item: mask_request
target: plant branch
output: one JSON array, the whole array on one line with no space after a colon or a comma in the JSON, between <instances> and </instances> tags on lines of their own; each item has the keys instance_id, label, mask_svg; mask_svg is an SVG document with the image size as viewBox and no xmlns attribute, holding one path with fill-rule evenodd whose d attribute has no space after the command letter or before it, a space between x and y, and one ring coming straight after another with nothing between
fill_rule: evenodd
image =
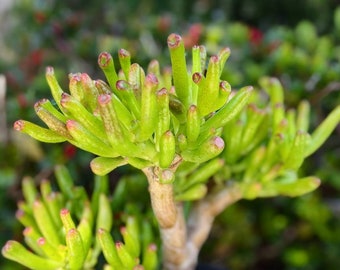
<instances>
[{"instance_id":1,"label":"plant branch","mask_svg":"<svg viewBox=\"0 0 340 270\"><path fill-rule=\"evenodd\" d=\"M188 220L188 239L197 250L197 254L208 237L212 227L215 217L228 207L230 205L241 199L241 193L240 188L236 185L229 185L224 188L207 196L206 198L202 200L197 202L192 210Z\"/></svg>"},{"instance_id":2,"label":"plant branch","mask_svg":"<svg viewBox=\"0 0 340 270\"><path fill-rule=\"evenodd\" d=\"M159 173L159 167L149 167L142 170L146 176L147 176L152 207L157 220L159 224L163 247L163 269L172 270L176 269L181 270L188 270L193 269L192 261L197 261L190 258L194 257L190 254L190 248L188 248L186 225L183 210L183 205L180 203L176 203L174 199L173 184L165 184L160 182ZM174 173L181 162L181 159L178 155L174 160L169 170Z\"/></svg>"}]
</instances>

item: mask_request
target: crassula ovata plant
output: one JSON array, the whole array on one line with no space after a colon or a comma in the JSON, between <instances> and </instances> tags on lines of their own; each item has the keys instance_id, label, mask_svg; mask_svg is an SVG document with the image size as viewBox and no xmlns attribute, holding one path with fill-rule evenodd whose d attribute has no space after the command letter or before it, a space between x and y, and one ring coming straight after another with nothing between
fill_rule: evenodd
<instances>
[{"instance_id":1,"label":"crassula ovata plant","mask_svg":"<svg viewBox=\"0 0 340 270\"><path fill-rule=\"evenodd\" d=\"M230 54L230 49L224 48L216 55L208 57L204 46L193 46L190 60L186 56L182 37L173 33L167 38L171 61L171 69L161 69L157 61L153 60L145 70L136 63L131 63L131 55L122 48L118 54L121 69L117 72L112 56L106 52L99 54L98 63L105 75L107 82L92 79L85 73L70 74L69 92L64 91L58 83L52 67L47 67L46 76L55 104L47 99L39 100L35 106L36 113L48 127L42 127L24 120L15 121L14 128L42 142L53 143L69 142L77 147L95 155L90 164L92 171L97 175L96 181L105 181L106 175L116 168L128 164L143 172L147 178L152 210L159 226L162 252L158 266L154 244L136 224L142 222L131 216L125 219L126 224L121 231L124 243L113 240L110 231L112 227L107 190L96 191L90 200L81 187L73 187L64 167L57 167L56 172L59 182L62 193L52 191L48 182L41 185L41 196L27 179L23 183L26 202L21 205L18 218L26 227L24 233L26 242L35 254L29 253L19 242L9 241L2 250L3 255L33 269L92 269L95 265L98 254L102 251L106 260L105 269L195 269L199 252L209 234L215 217L230 205L241 199L277 196L299 196L316 189L321 181L315 177L300 177L298 170L305 159L319 148L340 121L340 106L334 109L322 123L310 135L309 130L309 104L303 100L297 109L285 110L282 86L277 79L264 77L259 81L260 89L247 86L238 90L232 89L229 83L220 78L224 65Z\"/></svg>"}]
</instances>

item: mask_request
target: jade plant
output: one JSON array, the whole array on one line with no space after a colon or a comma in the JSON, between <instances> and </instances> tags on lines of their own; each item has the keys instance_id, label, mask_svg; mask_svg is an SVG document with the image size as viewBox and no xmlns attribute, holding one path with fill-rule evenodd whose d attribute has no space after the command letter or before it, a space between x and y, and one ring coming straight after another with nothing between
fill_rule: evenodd
<instances>
[{"instance_id":1,"label":"jade plant","mask_svg":"<svg viewBox=\"0 0 340 270\"><path fill-rule=\"evenodd\" d=\"M14 122L14 129L25 133L42 142L59 143L66 141L85 151L95 155L89 166L97 176L97 181L117 168L128 164L146 176L152 211L159 227L161 251L158 267L165 269L195 269L200 249L208 237L215 217L232 204L242 199L279 196L299 196L312 191L321 184L317 177L300 175L299 170L304 160L318 149L332 132L340 121L340 106L336 107L314 131L309 134L309 103L303 100L296 109L284 107L284 91L278 79L266 77L260 79L258 88L247 86L235 91L221 76L225 63L230 55L230 48L224 48L215 55L208 56L204 46L194 46L190 52L191 59L187 58L182 37L173 33L167 39L172 68L161 69L158 61L152 60L146 70L136 63L132 63L130 53L122 48L118 53L120 71L116 70L113 57L105 51L99 55L98 63L105 75L107 81L91 79L86 73L69 74L69 92L64 91L58 82L52 67L47 67L46 76L54 101L44 99L35 103L35 112L48 127L43 127L24 120ZM122 230L123 244L112 239L110 222L112 218L106 209L107 194L100 197L105 203L98 203L98 198L90 201L82 188L75 188L80 192L69 192L73 188L64 189L58 213L49 206L49 186L42 188L40 196L33 192L26 196L23 212L31 215L26 234L35 229L35 239L27 237L26 242L35 253L34 260L28 260L26 248L14 241L9 241L2 250L4 256L34 269L68 269L83 269L95 267L97 255L102 251L107 263L104 269L157 269L155 253L146 248L152 241L144 241L144 233L139 230L129 230L129 219L126 219L126 230ZM42 239L60 253L58 258L52 257L40 247L36 248ZM59 226L46 232L44 224L52 221ZM107 213L105 222L95 221L94 216L101 216L101 210ZM74 223L69 216L70 211L78 219ZM84 203L79 203L75 196L79 193ZM114 192L111 207L115 207L115 196ZM135 210L136 220L141 216ZM121 246L125 252L122 256ZM91 209L90 205L97 205Z\"/></svg>"}]
</instances>

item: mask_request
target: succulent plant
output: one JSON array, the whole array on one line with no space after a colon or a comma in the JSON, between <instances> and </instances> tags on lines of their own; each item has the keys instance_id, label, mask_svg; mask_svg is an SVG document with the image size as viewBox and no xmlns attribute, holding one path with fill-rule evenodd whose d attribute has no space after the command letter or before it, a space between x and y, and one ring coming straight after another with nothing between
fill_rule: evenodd
<instances>
[{"instance_id":1,"label":"succulent plant","mask_svg":"<svg viewBox=\"0 0 340 270\"><path fill-rule=\"evenodd\" d=\"M15 261L31 269L42 269L46 270L63 269L93 269L98 263L98 258L102 251L106 262L104 269L140 269L143 265L143 269L154 269L157 265L157 246L151 242L152 236L149 223L138 219L137 216L126 214L124 218L126 225L120 227L121 239L114 240L111 234L113 223L113 213L108 191L108 176L96 176L94 191L90 199L82 186L74 186L74 181L65 166L57 166L55 172L57 181L60 191L53 191L51 181L45 180L40 184L40 192L38 191L32 178L27 177L23 180L22 184L25 201L19 202L16 217L25 228L23 232L24 238L27 248L18 242L13 240L8 241L2 250L2 254L7 258ZM118 197L119 193L114 195Z\"/></svg>"},{"instance_id":2,"label":"succulent plant","mask_svg":"<svg viewBox=\"0 0 340 270\"><path fill-rule=\"evenodd\" d=\"M91 169L95 174L104 176L116 168L128 164L143 172L147 177L152 208L159 225L162 244L164 269L194 269L199 251L209 234L214 218L229 205L243 198L250 199L280 195L297 196L310 192L319 186L320 180L314 177L299 177L298 170L305 158L314 153L327 138L340 120L340 107L339 105L313 133L308 134L309 104L303 101L297 110L285 110L282 85L275 78L260 79L260 86L267 94L250 86L244 87L237 91L232 89L229 83L220 77L231 50L225 47L216 55L208 57L204 46L193 46L191 53L191 62L188 66L182 37L173 33L167 38L172 68L162 70L156 60L151 62L145 72L137 63L131 63L130 53L122 49L117 53L121 69L117 73L112 56L106 52L99 54L98 63L105 75L107 83L101 80L93 80L85 73L70 74L69 93L65 92L58 83L51 66L46 69L46 76L55 104L47 99L39 100L35 106L36 113L48 128L23 120L18 120L14 125L15 129L25 133L40 141L51 143L68 142L95 155L91 162ZM114 269L121 269L107 258L115 257L115 250L106 251L101 240L104 255ZM106 231L100 230L99 238L109 236ZM184 216L184 204L188 206L190 212ZM11 243L3 249L8 253ZM196 201L188 205L186 201ZM132 262L127 267L133 268Z\"/></svg>"}]
</instances>

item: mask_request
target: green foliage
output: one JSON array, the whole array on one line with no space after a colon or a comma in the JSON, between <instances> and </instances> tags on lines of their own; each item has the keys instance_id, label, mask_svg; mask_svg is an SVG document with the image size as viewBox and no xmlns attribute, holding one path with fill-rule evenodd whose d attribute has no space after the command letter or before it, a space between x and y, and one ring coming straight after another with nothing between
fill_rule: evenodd
<instances>
[{"instance_id":1,"label":"green foliage","mask_svg":"<svg viewBox=\"0 0 340 270\"><path fill-rule=\"evenodd\" d=\"M62 137L53 130L62 130L59 120L65 124L67 118L63 114L68 109L72 115L72 119L83 123L82 127L71 121L69 125L74 137L78 137L80 141L85 140L84 134L91 138L86 143L76 144L72 136L68 141L84 149L99 155L91 161L91 168L96 174L104 175L115 169L128 163L137 168L144 168L153 164L160 165L166 172L177 152L188 160L179 166L174 183L176 201L198 200L210 193L212 189L220 187L230 179L241 185L245 198L252 198L266 196L286 195L291 196L300 195L314 189L320 184L316 177L301 178L313 166L306 164L301 168L302 162L322 144L337 124L339 108L335 109L319 128L320 132L311 132L311 139L308 134L309 130L315 130L317 123L324 119L326 114L339 104L335 81L339 70L337 51L338 31L324 35L318 35L320 29L324 29L329 20L318 20L319 24L315 26L306 21L300 23L296 28L273 27L264 33L241 23L224 25L202 26L203 34L197 38L205 39L206 51L200 46L192 49L192 62L186 57L188 76L193 75L192 94L193 100L200 100L195 104L183 105L190 95L182 94L180 99L163 89L156 92L157 107L159 119L150 121L144 118L142 126L146 129L140 134L136 134L139 139L151 142L156 150L155 161L123 157L113 152L113 148L106 135L99 138L106 140L107 145L102 145L86 131L103 130L102 120L93 101L84 100L84 93L91 95L92 86L87 89L88 82L81 86L81 74L75 73L70 76L70 95L64 93L64 109L49 106L54 102L42 101L36 107L37 114L49 122L52 118L54 124L47 129L25 121L16 123L18 128L42 141L57 143L65 141L65 132ZM57 62L56 66L69 70L79 69L83 62L77 55L93 63L99 51L98 45L106 50L118 50L122 45L130 49L130 54L123 50L117 54L122 71L111 70L106 83L96 80L96 88L111 94L111 88L117 88L115 94L119 98L112 101L113 105L119 107L120 116L126 116L126 106L132 116L120 119L123 129L136 119L141 121L141 107L131 85L137 85L138 81L143 80L144 73L154 73L167 90L171 88L171 77L166 69L160 73L158 61L151 62L147 71L143 71L139 65L130 63L131 57L141 64L145 64L145 58L154 57L161 49L148 54L142 47L136 48L136 42L128 43L122 39L115 37L116 42L101 32L96 38L90 38L89 31L71 31L60 36L49 36L48 44L61 44L60 40L67 44L72 40L64 37L75 35L82 45L70 46L73 64L58 57L53 57L53 52L44 53L44 61ZM207 85L206 77L199 73L204 55L217 52L221 43L230 45L232 52L228 68L222 72L221 78L238 87L246 83L257 84L258 79L265 74L279 78L285 90L286 106L274 108L256 91L243 107L225 127L214 134L224 139L225 145L223 152L215 157L207 156L205 152L192 149L199 137L212 136L206 124L211 115L200 115L198 108L203 106L217 110L221 107L217 99L205 100L203 95L198 95L198 91ZM323 158L313 156L309 161L323 162L323 168L316 175L330 184L332 189L337 187L337 167L336 140L332 141ZM308 250L309 255L303 254L302 249L298 246L284 252L284 260L287 265L293 265L297 267L310 264L314 258L321 258L311 246ZM45 87L42 79L35 79L27 95L30 102L38 96L47 96L43 92ZM46 12L52 21L64 29L71 12ZM224 4L233 7L233 11L246 7L253 12L244 14L249 17L262 13L246 1L239 0L237 4ZM235 93L227 82L221 82L219 92L226 100ZM29 109L15 109L10 115L10 119L15 119L19 113L27 119L34 119ZM306 1L302 13L320 8L320 1ZM327 221L321 222L308 230L317 232L317 238L322 228L327 228ZM300 218L312 212L307 203L298 214ZM269 122L278 123L283 119L287 122L274 131ZM313 109L309 118L308 103L302 102L301 109L299 103L302 98L308 99ZM164 33L152 29L156 43L158 37L164 37ZM130 20L132 25L140 25L144 23L136 17ZM150 126L157 121L157 126L152 135L145 139L150 133ZM272 9L271 16L263 17L263 21L273 19L275 13ZM95 73L91 65L85 65L84 70ZM153 108L148 108L144 105L143 113L148 112L152 115ZM288 7L288 2L281 5L281 15ZM52 26L48 23L43 23L45 31L35 31L43 33ZM263 237L267 237L266 232L271 230L270 225L263 229ZM92 155L86 155L81 162L85 164ZM314 140L307 149L304 145L309 139ZM122 207L127 197L117 199ZM119 181L120 190L124 189L125 181ZM334 29L338 29L337 16L334 19ZM126 85L126 79L129 75L129 69L133 75ZM275 213L270 212L266 220L271 220ZM122 73L125 79L115 85ZM258 172L257 167L265 163L264 169ZM230 11L230 19L239 15ZM215 64L209 62L208 67L217 68ZM35 66L30 72L41 72ZM326 257L335 251L333 245ZM56 69L57 77L62 78L60 71ZM266 204L259 207L266 213ZM304 132L294 134L294 128ZM136 183L145 183L145 179L139 179ZM127 150L120 149L121 153L129 154ZM258 232L250 232L253 239ZM96 46L87 46L90 40ZM210 121L212 127L219 121ZM299 106L295 112L289 108ZM216 143L216 137L212 137L212 144ZM269 4L260 10L270 9ZM45 42L35 37L35 42ZM57 90L56 100L61 99ZM202 164L196 164L196 156ZM316 202L312 208L319 209ZM299 9L299 4L294 6L294 10ZM313 12L308 12L314 21ZM7 176L6 172L2 169L1 174ZM99 30L108 33L104 27ZM16 73L18 78L26 77ZM252 213L258 213L255 206ZM131 31L123 31L129 36ZM305 148L308 154L302 154ZM262 89L269 89L261 84ZM175 154L166 155L167 151ZM248 220L248 225L255 220ZM246 215L250 213L241 209ZM63 3L57 6L62 9ZM108 16L113 19L119 16ZM193 34L190 32L184 39ZM217 82L211 79L212 85ZM206 146L211 147L208 140ZM187 84L183 79L180 83ZM172 142L175 138L175 148ZM315 42L308 42L310 38ZM143 52L136 55L136 51ZM174 128L176 132L168 130ZM325 208L330 209L328 203ZM105 150L108 144L109 151ZM118 156L111 157L112 153ZM96 136L104 134L99 132ZM211 94L216 97L216 92ZM275 20L281 16L275 16ZM266 25L262 22L260 26Z\"/></svg>"},{"instance_id":2,"label":"green foliage","mask_svg":"<svg viewBox=\"0 0 340 270\"><path fill-rule=\"evenodd\" d=\"M233 179L240 183L244 198L264 197L281 195L296 196L312 191L319 185L320 181L314 177L299 178L297 172L306 157L315 152L335 128L340 118L339 107L335 109L313 134L308 134L308 103L302 102L297 111L293 110L285 111L282 85L277 79L263 77L259 83L269 96L268 102L258 93L251 96L251 88L246 86L229 98L230 86L219 79L224 64L230 53L228 49L222 50L219 55L210 57L206 76L202 74L206 58L204 46L199 48L202 53L197 54L198 47L193 48L193 69L190 73L185 60L183 43L180 36L171 33L168 42L172 64L174 86L166 89L165 80L154 61L148 70L156 73L146 73L140 68L135 68L139 64L131 64L128 51L120 51L120 60L123 64L121 72L116 73L112 56L107 53L100 54L98 61L110 85L100 81L93 81L87 74L71 75L70 87L71 95L64 92L59 85L51 68L47 68L46 77L58 107L42 106L49 103L45 100L38 102L35 106L38 115L50 129L45 129L20 119L14 124L15 128L45 142L58 142L59 137L83 149L99 156L91 162L92 170L102 176L118 166L129 164L140 169L155 166L161 167L160 176L165 182L173 181L173 175L166 172L174 161L175 156L179 156L183 163L195 163L194 170L201 163L205 163L220 154L224 147L224 141L219 137L221 134L227 145L221 157L225 160L226 165L223 172L228 171L237 173L218 176L223 179ZM204 196L207 190L203 184L213 175L209 172L204 180L196 181L178 180L176 187L177 199L198 199ZM72 87L74 75L79 82L77 87ZM43 134L47 132L49 136L44 140ZM251 103L244 109L251 97Z\"/></svg>"},{"instance_id":3,"label":"green foliage","mask_svg":"<svg viewBox=\"0 0 340 270\"><path fill-rule=\"evenodd\" d=\"M95 177L95 186L91 201L83 187L79 186L74 186L73 181L66 167L58 166L55 171L57 181L60 191L54 191L52 182L45 180L40 184L39 191L35 186L34 180L28 177L24 179L22 185L25 201L20 202L16 217L25 228L23 232L26 247L14 240L8 241L2 250L3 256L19 263L31 269L92 269L99 263L98 258L102 251L107 262L105 269L131 269L138 265L143 265L144 269L155 269L157 264L157 250L153 241L154 237L150 225L146 219L138 218L138 212L133 216L126 211L125 217L126 225L120 228L121 237L114 240L111 234L111 230L118 230L113 227L113 207L108 196L108 180L107 176ZM118 196L116 191L116 201Z\"/></svg>"}]
</instances>

